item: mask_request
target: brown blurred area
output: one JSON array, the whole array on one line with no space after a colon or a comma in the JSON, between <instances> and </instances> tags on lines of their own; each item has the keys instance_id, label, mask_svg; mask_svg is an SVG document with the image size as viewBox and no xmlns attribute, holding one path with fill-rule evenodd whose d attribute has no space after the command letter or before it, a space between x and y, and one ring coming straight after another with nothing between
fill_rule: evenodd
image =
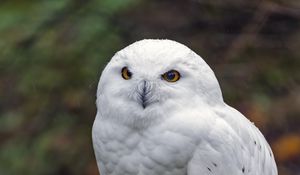
<instances>
[{"instance_id":1,"label":"brown blurred area","mask_svg":"<svg viewBox=\"0 0 300 175\"><path fill-rule=\"evenodd\" d=\"M0 166L0 175L26 174L97 175L98 173L91 143L91 129L95 113L95 95L97 83L102 69L115 52L135 41L146 38L173 39L186 45L204 58L214 71L220 83L225 101L246 115L263 133L273 149L280 175L300 175L300 21L300 1L292 0L245 1L233 0L216 1L200 0L86 0L24 1L14 0L0 2Z\"/></svg>"}]
</instances>

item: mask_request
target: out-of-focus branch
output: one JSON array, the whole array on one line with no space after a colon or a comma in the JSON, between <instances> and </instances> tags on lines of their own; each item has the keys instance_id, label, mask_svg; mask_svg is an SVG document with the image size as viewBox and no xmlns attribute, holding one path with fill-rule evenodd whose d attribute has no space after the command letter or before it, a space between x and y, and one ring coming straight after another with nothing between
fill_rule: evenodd
<instances>
[{"instance_id":1,"label":"out-of-focus branch","mask_svg":"<svg viewBox=\"0 0 300 175\"><path fill-rule=\"evenodd\" d=\"M300 18L300 7L296 8L298 7L292 7L281 5L274 3L270 2L266 2L265 5L265 6L270 12L283 14L287 14L297 18Z\"/></svg>"},{"instance_id":2,"label":"out-of-focus branch","mask_svg":"<svg viewBox=\"0 0 300 175\"><path fill-rule=\"evenodd\" d=\"M228 47L227 51L223 54L223 59L226 60L231 59L240 54L245 47L246 47L248 43L252 43L255 42L257 34L268 19L271 14L275 13L286 14L291 15L295 17L300 18L300 9L292 8L280 5L272 2L266 1L261 1L258 5L257 9L254 14L252 18L248 23L242 30L240 34L234 39Z\"/></svg>"},{"instance_id":3,"label":"out-of-focus branch","mask_svg":"<svg viewBox=\"0 0 300 175\"><path fill-rule=\"evenodd\" d=\"M231 43L228 47L227 51L223 54L223 59L226 60L233 58L239 54L245 48L247 44L254 41L258 33L270 15L269 6L269 4L262 2L258 5L258 6L252 18L248 23L248 24L244 26L241 32Z\"/></svg>"},{"instance_id":4,"label":"out-of-focus branch","mask_svg":"<svg viewBox=\"0 0 300 175\"><path fill-rule=\"evenodd\" d=\"M300 5L299 7L295 7L291 5L287 4L278 4L274 2L270 1L265 1L263 0L263 4L266 9L267 10L271 12L276 13L286 14L290 15L294 17L300 18ZM243 6L247 7L251 6L251 4L257 3L261 0L257 1L247 1L231 0L227 0L225 4L224 1L216 1L198 0L191 0L191 1L201 5L211 5L216 7L233 6L243 7Z\"/></svg>"}]
</instances>

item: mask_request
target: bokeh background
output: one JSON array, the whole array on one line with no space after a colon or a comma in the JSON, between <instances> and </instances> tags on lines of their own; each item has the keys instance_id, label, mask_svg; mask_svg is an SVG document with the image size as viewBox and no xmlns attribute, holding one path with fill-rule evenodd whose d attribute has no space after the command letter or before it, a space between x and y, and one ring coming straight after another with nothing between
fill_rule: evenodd
<instances>
[{"instance_id":1,"label":"bokeh background","mask_svg":"<svg viewBox=\"0 0 300 175\"><path fill-rule=\"evenodd\" d=\"M95 114L95 93L98 80L105 65L116 51L135 41L145 38L168 38L184 43L202 56L214 70L220 82L225 101L243 113L259 127L273 148L280 175L300 175L300 0L255 0L251 1L233 0L68 0L27 0L1 0L0 7L0 175L97 175L98 172L91 142L91 129Z\"/></svg>"}]
</instances>

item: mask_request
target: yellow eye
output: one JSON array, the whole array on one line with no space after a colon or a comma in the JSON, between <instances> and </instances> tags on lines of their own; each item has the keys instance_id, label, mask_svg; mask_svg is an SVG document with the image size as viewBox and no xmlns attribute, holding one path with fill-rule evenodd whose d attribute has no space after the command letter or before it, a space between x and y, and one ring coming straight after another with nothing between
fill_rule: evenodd
<instances>
[{"instance_id":1,"label":"yellow eye","mask_svg":"<svg viewBox=\"0 0 300 175\"><path fill-rule=\"evenodd\" d=\"M125 80L129 80L131 78L132 74L128 69L129 68L126 67L122 68L121 72L122 76Z\"/></svg>"},{"instance_id":2,"label":"yellow eye","mask_svg":"<svg viewBox=\"0 0 300 175\"><path fill-rule=\"evenodd\" d=\"M171 70L167 72L162 75L162 78L167 81L170 82L175 82L179 80L180 79L180 75L178 71L174 70Z\"/></svg>"}]
</instances>

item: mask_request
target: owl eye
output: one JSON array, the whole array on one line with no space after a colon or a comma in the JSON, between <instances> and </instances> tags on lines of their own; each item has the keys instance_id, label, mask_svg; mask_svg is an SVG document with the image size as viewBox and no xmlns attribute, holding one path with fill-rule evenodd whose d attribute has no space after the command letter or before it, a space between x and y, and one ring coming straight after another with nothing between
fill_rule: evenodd
<instances>
[{"instance_id":1,"label":"owl eye","mask_svg":"<svg viewBox=\"0 0 300 175\"><path fill-rule=\"evenodd\" d=\"M178 71L174 70L171 70L167 72L162 75L162 78L167 81L170 82L175 82L179 80L180 78L180 73Z\"/></svg>"},{"instance_id":2,"label":"owl eye","mask_svg":"<svg viewBox=\"0 0 300 175\"><path fill-rule=\"evenodd\" d=\"M122 77L126 80L129 80L131 78L132 74L128 69L127 67L123 67L121 71L121 73Z\"/></svg>"}]
</instances>

